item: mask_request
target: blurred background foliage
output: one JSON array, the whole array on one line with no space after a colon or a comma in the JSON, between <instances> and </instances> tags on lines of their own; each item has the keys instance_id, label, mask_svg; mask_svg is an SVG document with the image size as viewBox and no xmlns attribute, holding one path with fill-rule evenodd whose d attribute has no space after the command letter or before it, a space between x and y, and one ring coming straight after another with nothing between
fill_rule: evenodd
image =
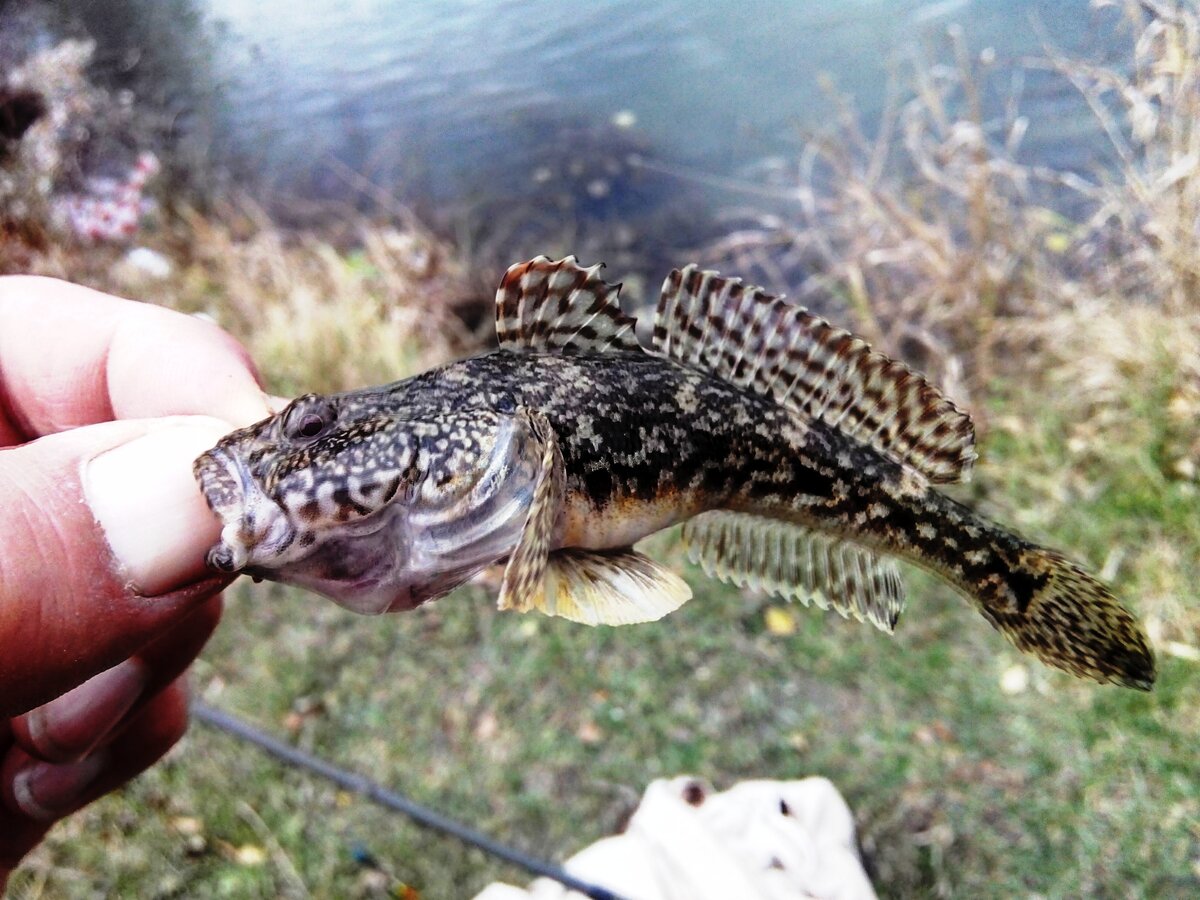
<instances>
[{"instance_id":1,"label":"blurred background foliage","mask_svg":"<svg viewBox=\"0 0 1200 900\"><path fill-rule=\"evenodd\" d=\"M663 150L631 111L593 116L554 105L510 119L509 166L449 193L394 148L367 142L358 158L316 153L304 174L283 181L218 148L231 87L211 60L229 36L192 3L10 4L0 9L0 271L49 274L213 318L247 344L273 392L323 391L386 382L488 345L491 289L505 266L536 251L606 260L632 308L649 301L666 267L695 260L788 293L924 370L974 413L983 460L959 498L1098 569L1146 622L1160 659L1160 684L1150 696L1078 682L1018 655L945 588L911 571L909 608L893 640L852 623L711 583L689 568L696 599L663 622L614 631L494 612L492 590L475 585L414 614L365 620L281 586L238 584L228 594L227 620L194 672L197 694L519 846L559 858L618 828L651 778L690 772L724 786L740 778L829 776L855 810L865 862L882 896L1188 896L1200 893L1200 625L1197 498L1200 457L1200 9L1193 1L1073 5L1098 25L1095 54L1062 51L1052 30L1010 21L1037 34L1037 52L1002 56L938 14L922 15L924 43L889 66L886 91L865 107L841 79L794 84L821 106L821 126L794 128L790 150L720 170ZM493 879L524 876L197 726L166 762L128 788L61 825L12 883L13 896L398 896L405 884L427 897L467 896ZM137 197L140 230L111 240L83 234L65 212L70 197L97 216L140 152L156 154L162 171ZM1021 86L1037 82L1076 102L1082 116L1040 119L1023 107ZM683 566L671 534L654 539L654 552Z\"/></svg>"}]
</instances>

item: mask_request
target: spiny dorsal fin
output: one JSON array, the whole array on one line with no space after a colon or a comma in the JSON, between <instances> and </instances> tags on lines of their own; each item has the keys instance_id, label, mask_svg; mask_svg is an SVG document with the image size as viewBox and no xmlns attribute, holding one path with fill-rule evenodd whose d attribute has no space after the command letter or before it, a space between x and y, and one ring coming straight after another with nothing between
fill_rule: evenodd
<instances>
[{"instance_id":1,"label":"spiny dorsal fin","mask_svg":"<svg viewBox=\"0 0 1200 900\"><path fill-rule=\"evenodd\" d=\"M904 606L904 588L895 562L880 558L868 550L832 536L758 516L724 512L708 512L685 522L683 536L690 560L701 565L707 575L744 587L753 587L773 595L836 610L842 616L869 622L890 634Z\"/></svg>"},{"instance_id":2,"label":"spiny dorsal fin","mask_svg":"<svg viewBox=\"0 0 1200 900\"><path fill-rule=\"evenodd\" d=\"M692 266L672 272L665 282L656 313L652 351L686 365L707 370L735 384L773 397L776 401L808 417L821 420L941 484L964 479L975 457L973 427L969 417L923 378L900 363L872 350L864 341L808 312L734 279L723 278Z\"/></svg>"},{"instance_id":3,"label":"spiny dorsal fin","mask_svg":"<svg viewBox=\"0 0 1200 900\"><path fill-rule=\"evenodd\" d=\"M556 435L544 413L520 407L517 414L527 420L529 429L543 450L526 521L516 547L511 554L504 573L497 608L526 611L544 604L545 572L555 525L565 486L564 464Z\"/></svg>"},{"instance_id":4,"label":"spiny dorsal fin","mask_svg":"<svg viewBox=\"0 0 1200 900\"><path fill-rule=\"evenodd\" d=\"M572 548L554 551L545 570L545 591L534 604L542 613L589 625L624 625L655 621L676 609L692 597L692 592L681 577L631 548L613 551L594 551Z\"/></svg>"},{"instance_id":5,"label":"spiny dorsal fin","mask_svg":"<svg viewBox=\"0 0 1200 900\"><path fill-rule=\"evenodd\" d=\"M611 350L641 351L634 330L635 320L621 311L618 300L620 285L609 285L599 277L600 266L580 267L573 256L554 262L544 256L510 267L503 278L496 294L496 328L500 348L516 352L596 353Z\"/></svg>"}]
</instances>

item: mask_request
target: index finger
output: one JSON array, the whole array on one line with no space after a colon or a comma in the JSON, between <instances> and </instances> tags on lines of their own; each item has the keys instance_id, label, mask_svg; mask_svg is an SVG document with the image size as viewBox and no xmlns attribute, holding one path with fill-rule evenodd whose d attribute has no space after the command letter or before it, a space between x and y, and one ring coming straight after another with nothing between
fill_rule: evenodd
<instances>
[{"instance_id":1,"label":"index finger","mask_svg":"<svg viewBox=\"0 0 1200 900\"><path fill-rule=\"evenodd\" d=\"M148 418L180 414L212 415L236 425L248 424L270 414L254 367L242 345L217 326L188 315L147 304L124 300L62 281L32 276L0 277L0 447L88 424L123 418Z\"/></svg>"}]
</instances>

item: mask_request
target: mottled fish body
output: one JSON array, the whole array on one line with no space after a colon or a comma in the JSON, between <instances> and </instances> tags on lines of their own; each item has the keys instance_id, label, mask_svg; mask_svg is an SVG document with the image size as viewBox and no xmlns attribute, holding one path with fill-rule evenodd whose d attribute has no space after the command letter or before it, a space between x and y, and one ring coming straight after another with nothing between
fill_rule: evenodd
<instances>
[{"instance_id":1,"label":"mottled fish body","mask_svg":"<svg viewBox=\"0 0 1200 900\"><path fill-rule=\"evenodd\" d=\"M905 603L896 557L927 568L957 587L1016 646L1077 675L1148 689L1154 678L1154 659L1137 622L1098 581L1061 556L1025 541L939 493L934 486L963 478L975 457L970 419L917 374L798 307L695 267L672 273L663 286L650 347L642 348L611 287L591 268L541 258L510 268L497 294L498 350L380 388L300 398L278 416L232 434L196 462L197 477L225 529L209 557L213 567L307 586L360 613L411 608L449 591L492 563L506 562L499 606L558 615L589 624L625 624L659 619L692 596L680 577L632 549L637 539L681 521L690 556L714 577L830 608L891 631Z\"/></svg>"}]
</instances>

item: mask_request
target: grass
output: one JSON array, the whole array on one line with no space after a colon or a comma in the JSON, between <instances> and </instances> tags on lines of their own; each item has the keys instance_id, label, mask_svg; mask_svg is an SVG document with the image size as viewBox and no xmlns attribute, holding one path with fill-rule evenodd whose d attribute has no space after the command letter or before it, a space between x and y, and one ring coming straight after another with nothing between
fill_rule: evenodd
<instances>
[{"instance_id":1,"label":"grass","mask_svg":"<svg viewBox=\"0 0 1200 900\"><path fill-rule=\"evenodd\" d=\"M741 778L829 776L854 809L868 871L882 896L1178 897L1200 895L1200 608L1195 599L1200 553L1197 483L1200 468L1200 317L1191 284L1198 171L1190 165L1195 69L1182 65L1200 20L1192 4L1161 11L1145 4L1126 8L1139 37L1123 93L1107 70L1055 60L1088 96L1124 154L1111 175L1071 183L1092 200L1086 218L1068 221L1028 190L1010 139L988 140L985 117L970 103L971 67L917 71L913 94L894 108L908 161L887 162L891 146L856 139L848 117L805 158L843 161L840 178L805 181L812 212L787 224L819 287L898 353L912 342L942 376L958 372L984 427L977 477L957 495L1099 570L1144 618L1159 656L1160 681L1151 695L1079 682L1016 653L958 598L920 572L908 572L910 604L895 637L812 610L777 605L686 572L697 597L662 623L613 630L496 612L490 592L474 586L414 613L365 620L290 588L240 583L229 591L226 621L195 668L195 690L207 700L527 850L558 859L619 828L649 780L688 771L724 787ZM199 725L164 762L133 784L59 826L11 883L15 898L115 896L206 897L402 896L403 884L430 898L468 896L495 878L524 882L524 874L273 761ZM383 382L461 352L472 343L445 309L476 290L467 265L414 222L352 222L352 243L279 232L247 203L210 218L183 214L155 238L177 264L169 281L148 285L123 272L110 250L51 247L19 257L29 267L210 315L245 340L279 394ZM723 249L754 263L779 244L777 231L740 234ZM654 540L655 555L683 566L671 536Z\"/></svg>"},{"instance_id":2,"label":"grass","mask_svg":"<svg viewBox=\"0 0 1200 900\"><path fill-rule=\"evenodd\" d=\"M956 601L917 577L905 626L895 640L826 616L800 614L794 636L770 634L759 603L702 583L695 601L667 622L633 629L594 632L564 623L498 615L480 592L468 591L411 616L364 621L279 588L235 589L225 625L197 670L199 689L210 700L526 848L563 855L616 828L640 786L659 776L692 771L723 785L742 777L828 775L854 807L876 883L885 894L954 893L977 896L1032 892L1164 896L1196 886L1200 815L1195 792L1198 692L1195 663L1164 654L1159 687L1151 697L1082 685L1023 661ZM464 896L491 878L518 874L266 760L222 736L198 727L164 766L61 828L15 884L16 896L161 894L251 896L351 894L367 876L350 861L358 842L429 897ZM1100 563L1129 520L1125 510L1100 498L1050 515L1060 541ZM1178 559L1195 560L1198 544L1194 526L1176 534L1149 524L1178 518L1134 496L1153 544L1171 544ZM1182 588L1191 565L1155 572L1152 554L1141 571L1118 579L1125 595ZM1002 692L1002 678L1013 666L1028 669L1033 687L1014 697ZM1018 454L1004 460L1019 470L1047 461Z\"/></svg>"},{"instance_id":3,"label":"grass","mask_svg":"<svg viewBox=\"0 0 1200 900\"><path fill-rule=\"evenodd\" d=\"M992 513L1104 570L1155 631L1162 675L1150 695L1081 683L1018 655L963 603L920 573L909 573L910 606L894 639L816 611L794 608L794 634L767 628L765 603L689 572L697 597L674 616L646 627L592 630L561 621L496 613L489 593L473 587L412 614L364 620L288 588L241 584L230 591L226 622L196 668L196 689L208 700L526 849L560 858L619 827L645 783L686 771L725 786L741 778L826 775L840 787L855 812L868 865L879 891L886 896L1185 896L1200 888L1200 798L1195 789L1200 696L1197 662L1178 653L1196 644L1193 594L1200 543L1193 482L1174 473L1167 450L1180 431L1169 400L1181 384L1180 330L1148 316L1140 324L1161 350L1105 390L1048 395L1023 383L1000 383L991 398L993 423L975 487ZM61 826L14 883L14 896L383 896L402 882L430 897L467 896L494 878L523 881L523 875L197 726L168 761L124 791ZM1061 324L1086 342L1119 323L1094 319ZM385 874L354 863L359 846L386 865ZM1045 377L1068 379L1079 360L1066 356ZM1091 438L1079 422L1109 423Z\"/></svg>"}]
</instances>

